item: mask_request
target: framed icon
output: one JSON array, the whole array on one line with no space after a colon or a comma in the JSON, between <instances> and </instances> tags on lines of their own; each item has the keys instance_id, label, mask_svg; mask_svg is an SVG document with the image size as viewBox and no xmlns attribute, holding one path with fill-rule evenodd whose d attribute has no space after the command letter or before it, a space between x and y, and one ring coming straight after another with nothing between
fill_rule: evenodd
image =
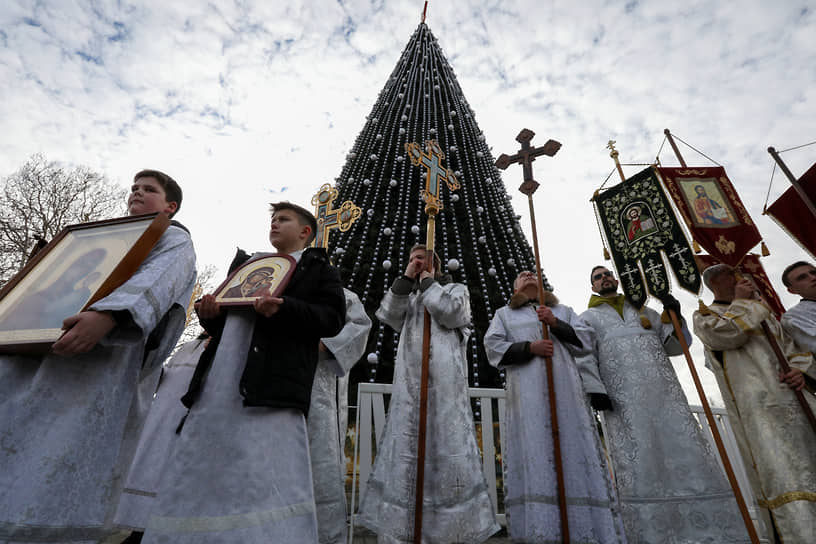
<instances>
[{"instance_id":1,"label":"framed icon","mask_svg":"<svg viewBox=\"0 0 816 544\"><path fill-rule=\"evenodd\" d=\"M296 260L287 254L260 254L247 261L231 273L228 277L215 291L216 303L229 306L252 305L257 298L264 295L277 296L284 290L296 266Z\"/></svg>"}]
</instances>

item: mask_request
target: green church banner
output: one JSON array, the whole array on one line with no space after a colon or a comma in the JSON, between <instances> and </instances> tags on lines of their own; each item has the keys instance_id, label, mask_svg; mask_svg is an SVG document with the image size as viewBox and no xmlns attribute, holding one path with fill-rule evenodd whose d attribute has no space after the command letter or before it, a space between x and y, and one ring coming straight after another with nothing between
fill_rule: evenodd
<instances>
[{"instance_id":1,"label":"green church banner","mask_svg":"<svg viewBox=\"0 0 816 544\"><path fill-rule=\"evenodd\" d=\"M700 275L688 242L660 185L654 169L649 167L621 183L598 194L593 199L597 216L602 226L625 296L633 306L639 309L645 304L649 294L659 298L670 293L670 285L664 259L668 261L680 286L696 294L700 291L701 284Z\"/></svg>"}]
</instances>

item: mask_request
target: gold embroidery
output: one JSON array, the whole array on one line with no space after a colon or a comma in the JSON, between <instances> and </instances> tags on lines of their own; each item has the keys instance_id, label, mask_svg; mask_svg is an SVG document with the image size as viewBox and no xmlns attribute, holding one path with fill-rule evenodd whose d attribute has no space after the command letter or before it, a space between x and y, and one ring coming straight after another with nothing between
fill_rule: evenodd
<instances>
[{"instance_id":1,"label":"gold embroidery","mask_svg":"<svg viewBox=\"0 0 816 544\"><path fill-rule=\"evenodd\" d=\"M758 502L759 506L775 509L794 501L805 501L816 502L816 493L801 491L792 491L778 496L773 499L765 501L759 500Z\"/></svg>"},{"instance_id":2,"label":"gold embroidery","mask_svg":"<svg viewBox=\"0 0 816 544\"><path fill-rule=\"evenodd\" d=\"M720 235L719 239L714 243L718 250L727 255L735 252L736 245L735 242L728 240L722 235Z\"/></svg>"}]
</instances>

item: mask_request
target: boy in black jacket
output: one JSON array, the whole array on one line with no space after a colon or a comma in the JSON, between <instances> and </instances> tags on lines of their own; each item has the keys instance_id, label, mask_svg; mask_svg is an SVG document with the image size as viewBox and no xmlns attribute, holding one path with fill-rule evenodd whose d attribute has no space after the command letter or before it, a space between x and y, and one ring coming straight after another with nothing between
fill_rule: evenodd
<instances>
[{"instance_id":1,"label":"boy in black jacket","mask_svg":"<svg viewBox=\"0 0 816 544\"><path fill-rule=\"evenodd\" d=\"M316 365L320 338L336 335L344 325L345 303L341 282L323 249L305 247L314 239L317 223L310 212L292 203L273 203L269 239L278 252L290 255L299 262L281 297L265 295L256 299L253 307L219 307L213 295L205 295L196 306L202 324L211 335L212 362L202 385L184 398L194 401L158 495L158 509L149 521L143 542L171 540L176 543L240 542L245 543L294 542L316 542L317 532L305 420ZM236 267L250 258L241 250L231 266Z\"/></svg>"}]
</instances>

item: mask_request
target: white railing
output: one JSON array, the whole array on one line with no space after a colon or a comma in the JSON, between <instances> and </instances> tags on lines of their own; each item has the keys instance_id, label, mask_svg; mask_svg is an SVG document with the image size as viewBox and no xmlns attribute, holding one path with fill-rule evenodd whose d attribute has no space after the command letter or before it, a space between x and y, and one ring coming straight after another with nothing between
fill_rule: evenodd
<instances>
[{"instance_id":1,"label":"white railing","mask_svg":"<svg viewBox=\"0 0 816 544\"><path fill-rule=\"evenodd\" d=\"M375 444L380 442L386 419L385 396L391 394L392 384L359 383L358 388L358 397L356 419L356 441L353 463L349 536L353 534L358 499L363 493L373 466ZM499 524L506 525L504 511L499 512L496 451L504 451L505 422L505 393L504 389L469 388L468 392L472 400L478 401L480 412L475 421L477 435L481 435L481 444L483 469ZM755 500L726 410L722 408L712 408L724 445L752 519L757 522L758 512ZM701 406L691 405L691 409L709 442L718 462L722 466L710 429ZM498 438L493 431L497 423L499 428ZM491 422L487 429L481 422ZM605 433L605 423L601 417L602 427ZM494 399L498 408L494 412Z\"/></svg>"}]
</instances>

